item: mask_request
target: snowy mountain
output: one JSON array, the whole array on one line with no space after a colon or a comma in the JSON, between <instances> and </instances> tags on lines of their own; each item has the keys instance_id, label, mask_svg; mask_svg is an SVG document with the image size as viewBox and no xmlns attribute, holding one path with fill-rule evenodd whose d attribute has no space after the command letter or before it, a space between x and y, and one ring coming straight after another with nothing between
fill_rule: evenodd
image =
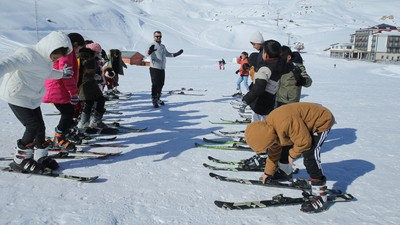
<instances>
[{"instance_id":1,"label":"snowy mountain","mask_svg":"<svg viewBox=\"0 0 400 225\"><path fill-rule=\"evenodd\" d=\"M94 183L81 183L73 181L2 172L0 174L0 224L252 224L399 224L398 191L396 149L398 145L400 103L397 99L400 82L400 66L333 59L324 51L330 44L349 41L350 35L357 29L384 23L399 26L399 1L346 0L342 1L290 0L284 2L271 0L227 1L218 0L196 1L181 0L167 1L150 0L136 1L131 0L61 1L3 1L0 10L0 57L5 57L20 46L33 44L52 30L81 33L84 37L100 43L105 50L116 48L146 53L155 30L162 30L164 43L169 51L175 52L182 48L184 52L180 57L168 58L164 91L165 106L156 109L152 108L150 98L150 80L148 67L129 66L121 80L121 91L134 93L132 97L111 106L110 111L117 110L123 115L108 114L106 118L122 118L121 124L138 127L148 127L147 132L122 134L113 142L130 146L125 148L92 148L97 151L123 151L123 155L105 160L59 160L61 173L101 177ZM331 109L337 121L323 147L322 159L329 186L353 194L358 201L333 204L328 211L313 215L304 214L295 206L237 211L227 211L216 207L213 200L244 201L269 199L279 193L300 198L300 191L244 185L217 181L209 177L208 172L214 172L203 167L202 163L214 164L206 159L208 155L228 160L238 160L251 157L254 153L242 151L221 151L194 147L195 142L202 143L202 137L217 139L210 131L244 129L246 125L216 125L209 122L224 119L241 119L231 104L232 98L221 97L235 92L237 64L231 61L243 51L254 52L249 42L250 34L258 29L266 39L275 39L286 45L301 41L305 46L303 57L307 70L313 80L313 86L304 89L301 101L318 102ZM15 142L22 136L23 127L4 101L0 101L1 156L9 156L14 153ZM194 88L201 96L167 95L167 91L183 88ZM226 176L256 179L261 175L256 172L217 172ZM44 116L48 136L52 136L59 116ZM295 163L301 169L297 177L308 178L301 159ZM43 114L57 111L53 105L42 104ZM225 70L219 70L217 63L223 57L228 63ZM0 165L8 165L4 160Z\"/></svg>"}]
</instances>

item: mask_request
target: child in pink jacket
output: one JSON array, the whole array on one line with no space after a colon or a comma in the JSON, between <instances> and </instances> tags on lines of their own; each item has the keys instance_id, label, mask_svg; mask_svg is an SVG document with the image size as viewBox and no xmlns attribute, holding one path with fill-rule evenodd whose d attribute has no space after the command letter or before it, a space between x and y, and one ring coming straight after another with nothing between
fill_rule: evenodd
<instances>
[{"instance_id":1,"label":"child in pink jacket","mask_svg":"<svg viewBox=\"0 0 400 225\"><path fill-rule=\"evenodd\" d=\"M54 145L68 151L75 151L76 149L75 145L71 141L66 138L66 134L68 134L70 129L73 127L74 123L73 117L74 117L75 106L78 102L78 89L77 84L79 76L79 72L77 57L76 55L80 48L85 45L84 39L79 33L71 33L67 35L70 39L74 50L68 55L59 59L53 64L53 68L58 70L63 68L66 65L70 66L73 70L73 76L71 79L51 80L46 80L45 83L46 93L42 101L45 103L53 103L58 110L60 111L61 115L59 122L55 130Z\"/></svg>"}]
</instances>

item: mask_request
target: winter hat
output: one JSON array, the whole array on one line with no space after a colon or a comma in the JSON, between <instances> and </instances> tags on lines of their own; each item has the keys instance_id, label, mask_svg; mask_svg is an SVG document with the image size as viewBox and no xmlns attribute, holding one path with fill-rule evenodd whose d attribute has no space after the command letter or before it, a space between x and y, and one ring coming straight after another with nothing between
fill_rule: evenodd
<instances>
[{"instance_id":1,"label":"winter hat","mask_svg":"<svg viewBox=\"0 0 400 225\"><path fill-rule=\"evenodd\" d=\"M77 46L85 46L85 41L83 37L78 33L69 33L68 36L70 39L72 44L74 44L75 42L79 45Z\"/></svg>"},{"instance_id":2,"label":"winter hat","mask_svg":"<svg viewBox=\"0 0 400 225\"><path fill-rule=\"evenodd\" d=\"M277 137L275 132L273 128L270 126L264 121L257 121L250 123L247 127L245 131L245 138L246 142L250 147L252 150L258 154L263 153L267 150L267 148L273 145Z\"/></svg>"},{"instance_id":3,"label":"winter hat","mask_svg":"<svg viewBox=\"0 0 400 225\"><path fill-rule=\"evenodd\" d=\"M101 53L102 51L102 50L101 46L97 43L89 43L91 44L87 44L86 47L87 48L88 48L98 53Z\"/></svg>"},{"instance_id":4,"label":"winter hat","mask_svg":"<svg viewBox=\"0 0 400 225\"><path fill-rule=\"evenodd\" d=\"M257 65L258 55L260 53L256 52L253 52L253 54L252 52L248 58L248 61L250 65L251 66L255 66Z\"/></svg>"},{"instance_id":5,"label":"winter hat","mask_svg":"<svg viewBox=\"0 0 400 225\"><path fill-rule=\"evenodd\" d=\"M262 44L264 41L263 37L259 31L257 31L253 33L250 38L250 42L253 43L258 44Z\"/></svg>"},{"instance_id":6,"label":"winter hat","mask_svg":"<svg viewBox=\"0 0 400 225\"><path fill-rule=\"evenodd\" d=\"M292 52L292 62L295 63L299 64L303 64L303 60L299 52Z\"/></svg>"}]
</instances>

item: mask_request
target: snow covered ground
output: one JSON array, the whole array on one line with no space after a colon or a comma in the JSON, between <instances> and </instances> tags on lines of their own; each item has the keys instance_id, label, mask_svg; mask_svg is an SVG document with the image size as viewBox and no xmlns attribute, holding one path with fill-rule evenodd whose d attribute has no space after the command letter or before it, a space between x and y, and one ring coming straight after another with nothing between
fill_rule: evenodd
<instances>
[{"instance_id":1,"label":"snow covered ground","mask_svg":"<svg viewBox=\"0 0 400 225\"><path fill-rule=\"evenodd\" d=\"M145 52L152 40L153 30L163 31L163 42L169 51L175 52L183 47L184 53L176 58L169 58L167 62L165 92L185 87L203 91L204 96L163 95L166 105L157 109L152 108L150 98L150 82L148 67L129 66L121 80L121 91L135 93L132 97L115 105L123 115L107 115L107 118L122 118L122 124L148 128L147 132L118 135L114 143L128 144L128 148L95 148L99 151L123 151L123 155L105 160L59 160L62 173L93 176L100 175L96 183L86 183L4 172L0 173L0 224L249 224L400 224L399 205L400 183L396 178L400 168L396 156L399 143L400 111L399 91L400 81L400 66L394 65L332 59L323 50L333 43L348 42L350 35L357 29L382 23L397 25L399 1L348 0L344 1L288 0L283 6L280 1L240 0L172 1L145 0L140 3L125 0L69 1L37 0L37 18L34 2L13 1L1 4L0 13L0 57L6 56L22 45L33 44L51 30L81 33L85 38L97 41L106 49L115 48ZM358 201L333 204L326 212L311 215L300 212L299 206L295 206L239 211L228 211L214 207L213 200L244 201L269 199L277 193L299 198L300 191L279 189L220 182L209 177L209 170L202 166L208 155L229 160L238 160L253 156L252 152L208 150L194 147L194 142L201 142L203 137L216 138L210 131L244 129L246 125L216 125L209 122L221 119L241 119L230 104L231 99L222 96L234 93L237 76L234 72L239 67L231 60L243 51L254 52L248 40L251 33L259 29L266 39L275 39L283 43L305 42L304 63L313 80L313 86L304 89L301 101L318 102L331 109L337 121L323 147L322 159L329 186L353 194ZM23 128L4 101L0 101L1 156L13 155L16 140L21 137ZM217 172L226 176L258 179L260 173L248 172ZM47 134L52 136L59 118L55 116L45 116ZM307 178L302 161L298 159L297 165L301 170L297 176ZM52 105L42 104L44 114L57 111ZM217 63L223 57L228 63L225 70L219 70ZM395 19L380 20L384 16L394 15Z\"/></svg>"}]
</instances>

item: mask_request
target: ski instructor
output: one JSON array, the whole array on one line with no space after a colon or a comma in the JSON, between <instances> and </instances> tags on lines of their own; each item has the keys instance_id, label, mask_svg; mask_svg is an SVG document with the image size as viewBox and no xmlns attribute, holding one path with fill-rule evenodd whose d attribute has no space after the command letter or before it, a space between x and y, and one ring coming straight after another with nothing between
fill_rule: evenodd
<instances>
[{"instance_id":1,"label":"ski instructor","mask_svg":"<svg viewBox=\"0 0 400 225\"><path fill-rule=\"evenodd\" d=\"M182 49L175 53L170 53L163 44L161 44L162 33L159 31L155 31L153 35L154 35L154 41L149 48L147 52L151 59L150 62L150 73L152 85L151 93L152 97L152 103L154 107L158 109L159 105L164 105L164 102L160 98L163 86L165 81L165 77L166 57L175 57L180 55L184 52Z\"/></svg>"}]
</instances>

